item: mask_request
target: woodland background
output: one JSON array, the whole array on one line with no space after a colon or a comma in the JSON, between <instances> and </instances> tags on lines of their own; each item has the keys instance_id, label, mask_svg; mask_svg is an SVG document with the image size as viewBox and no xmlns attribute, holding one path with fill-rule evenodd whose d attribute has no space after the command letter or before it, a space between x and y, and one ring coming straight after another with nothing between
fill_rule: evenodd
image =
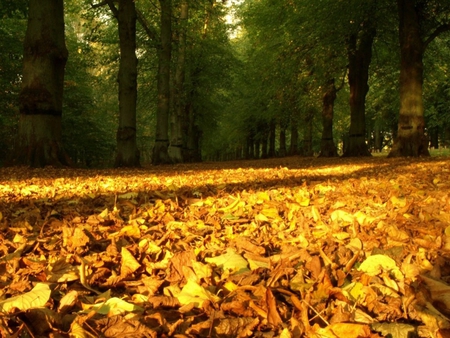
<instances>
[{"instance_id":1,"label":"woodland background","mask_svg":"<svg viewBox=\"0 0 450 338\"><path fill-rule=\"evenodd\" d=\"M171 10L171 22L170 103L171 117L180 104L183 114L183 148L186 156L173 161L224 160L292 155L351 156L369 156L371 152L388 151L397 135L400 105L400 58L398 5L390 1L323 1L315 3L300 1L249 0L242 3L227 1L203 0L189 1L187 18L180 17L184 0L167 1L136 1L135 5L141 19L136 26L138 69L138 90L136 114L136 139L141 164L152 163L155 142L158 138L157 113L158 91L157 87L159 38L161 31L161 4L165 3ZM77 0L65 3L65 35L69 56L65 70L62 133L64 149L76 165L90 167L107 167L114 164L118 118L117 80L120 57L117 21L106 3ZM420 37L424 43L423 114L426 128L421 128L433 148L446 147L450 141L449 81L448 76L450 27L447 19L450 8L446 1L414 1L414 9L419 23ZM27 1L9 1L0 4L0 163L4 163L19 150L14 141L18 132L19 111L18 104L22 75L23 43L27 22ZM355 68L361 81L361 102L351 105L352 57L360 57L360 68ZM180 64L183 68L183 81L176 83ZM369 46L362 46L368 33ZM366 68L367 82L363 79Z\"/></svg>"}]
</instances>

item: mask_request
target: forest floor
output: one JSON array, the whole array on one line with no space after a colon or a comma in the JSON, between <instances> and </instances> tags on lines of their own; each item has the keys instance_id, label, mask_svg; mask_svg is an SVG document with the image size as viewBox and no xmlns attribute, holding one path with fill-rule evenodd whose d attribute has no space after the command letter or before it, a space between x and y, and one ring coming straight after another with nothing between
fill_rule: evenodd
<instances>
[{"instance_id":1,"label":"forest floor","mask_svg":"<svg viewBox=\"0 0 450 338\"><path fill-rule=\"evenodd\" d=\"M125 169L105 170L0 168L0 337L336 337L450 337L450 230L450 159L442 157L423 159L388 159L381 157L358 159L292 158L152 167L130 170Z\"/></svg>"}]
</instances>

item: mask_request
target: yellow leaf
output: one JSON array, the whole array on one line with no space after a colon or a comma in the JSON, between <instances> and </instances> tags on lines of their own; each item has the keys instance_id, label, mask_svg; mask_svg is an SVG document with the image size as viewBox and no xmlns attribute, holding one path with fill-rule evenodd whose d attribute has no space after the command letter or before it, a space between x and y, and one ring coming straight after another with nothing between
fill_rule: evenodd
<instances>
[{"instance_id":1,"label":"yellow leaf","mask_svg":"<svg viewBox=\"0 0 450 338\"><path fill-rule=\"evenodd\" d=\"M141 237L140 227L135 224L131 224L133 225L127 225L122 228L121 229L119 233L121 235L125 235L130 237L139 238Z\"/></svg>"},{"instance_id":2,"label":"yellow leaf","mask_svg":"<svg viewBox=\"0 0 450 338\"><path fill-rule=\"evenodd\" d=\"M264 215L260 213L261 214L257 214L255 217L255 220L259 222L269 222L269 219Z\"/></svg>"},{"instance_id":3,"label":"yellow leaf","mask_svg":"<svg viewBox=\"0 0 450 338\"><path fill-rule=\"evenodd\" d=\"M122 256L121 262L120 275L124 277L128 276L135 272L135 271L141 267L141 265L130 252L129 250L128 250L124 247L122 247L121 252L121 258Z\"/></svg>"},{"instance_id":4,"label":"yellow leaf","mask_svg":"<svg viewBox=\"0 0 450 338\"><path fill-rule=\"evenodd\" d=\"M257 197L257 202L255 203L260 204L261 204L265 201L270 201L270 198L267 192L263 191L264 192L258 192Z\"/></svg>"},{"instance_id":5,"label":"yellow leaf","mask_svg":"<svg viewBox=\"0 0 450 338\"><path fill-rule=\"evenodd\" d=\"M362 283L358 282L355 282L348 285L342 289L344 293L348 295L347 297L353 301L357 301L361 299L364 299L367 293L367 287L365 287Z\"/></svg>"},{"instance_id":6,"label":"yellow leaf","mask_svg":"<svg viewBox=\"0 0 450 338\"><path fill-rule=\"evenodd\" d=\"M330 216L332 221L342 222L348 224L349 224L353 223L353 219L354 219L353 215L345 211L341 210L336 210L332 212Z\"/></svg>"},{"instance_id":7,"label":"yellow leaf","mask_svg":"<svg viewBox=\"0 0 450 338\"><path fill-rule=\"evenodd\" d=\"M197 307L201 307L205 301L210 301L213 303L217 303L220 299L219 297L211 293L211 292L199 285L195 282L189 279L186 284L178 295L178 299L181 305L193 304Z\"/></svg>"},{"instance_id":8,"label":"yellow leaf","mask_svg":"<svg viewBox=\"0 0 450 338\"><path fill-rule=\"evenodd\" d=\"M223 286L224 289L230 292L234 291L238 289L238 286L234 283L230 281L227 281Z\"/></svg>"},{"instance_id":9,"label":"yellow leaf","mask_svg":"<svg viewBox=\"0 0 450 338\"><path fill-rule=\"evenodd\" d=\"M231 204L226 207L220 208L219 207L218 211L222 211L221 212L233 210L234 208L238 206L240 199L239 195Z\"/></svg>"},{"instance_id":10,"label":"yellow leaf","mask_svg":"<svg viewBox=\"0 0 450 338\"><path fill-rule=\"evenodd\" d=\"M370 256L360 265L359 270L364 272L370 276L375 276L383 272L387 272L393 274L397 280L403 280L403 276L401 272L397 266L394 260L388 256L380 254Z\"/></svg>"},{"instance_id":11,"label":"yellow leaf","mask_svg":"<svg viewBox=\"0 0 450 338\"><path fill-rule=\"evenodd\" d=\"M345 232L339 232L334 234L333 233L333 237L334 237L339 240L344 240L349 238L350 236L351 235Z\"/></svg>"},{"instance_id":12,"label":"yellow leaf","mask_svg":"<svg viewBox=\"0 0 450 338\"><path fill-rule=\"evenodd\" d=\"M266 217L274 219L274 218L278 218L279 216L278 210L275 208L265 208L260 212Z\"/></svg>"},{"instance_id":13,"label":"yellow leaf","mask_svg":"<svg viewBox=\"0 0 450 338\"><path fill-rule=\"evenodd\" d=\"M402 197L391 196L390 200L394 207L401 208L405 207L406 205L406 198Z\"/></svg>"},{"instance_id":14,"label":"yellow leaf","mask_svg":"<svg viewBox=\"0 0 450 338\"><path fill-rule=\"evenodd\" d=\"M99 217L103 218L104 219L108 216L109 212L108 208L104 209L99 215Z\"/></svg>"},{"instance_id":15,"label":"yellow leaf","mask_svg":"<svg viewBox=\"0 0 450 338\"><path fill-rule=\"evenodd\" d=\"M21 311L24 311L35 308L43 307L47 302L50 297L51 291L48 285L43 283L38 283L32 290L24 294L9 298L0 302L0 312L7 313L16 308Z\"/></svg>"}]
</instances>

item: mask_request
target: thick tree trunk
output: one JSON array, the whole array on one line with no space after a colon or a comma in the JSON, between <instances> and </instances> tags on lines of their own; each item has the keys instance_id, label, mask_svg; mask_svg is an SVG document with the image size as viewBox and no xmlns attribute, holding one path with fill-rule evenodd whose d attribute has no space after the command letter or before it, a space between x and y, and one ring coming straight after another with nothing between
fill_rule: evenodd
<instances>
[{"instance_id":1,"label":"thick tree trunk","mask_svg":"<svg viewBox=\"0 0 450 338\"><path fill-rule=\"evenodd\" d=\"M183 139L183 130L185 130L186 118L184 111L184 89L185 69L186 47L186 27L188 16L188 4L187 0L182 0L180 7L180 28L179 35L177 59L174 82L174 88L175 94L173 98L174 106L171 116L170 126L171 130L171 137L170 144L168 152L173 163L183 162L184 157L183 154L183 144L185 143Z\"/></svg>"},{"instance_id":2,"label":"thick tree trunk","mask_svg":"<svg viewBox=\"0 0 450 338\"><path fill-rule=\"evenodd\" d=\"M68 52L65 45L63 0L29 0L29 7L28 24L24 44L23 75L19 107L20 114L19 129L16 152L13 156L12 164L22 164L36 167L70 165L71 161L62 148L61 139L61 123L65 65L68 57Z\"/></svg>"},{"instance_id":3,"label":"thick tree trunk","mask_svg":"<svg viewBox=\"0 0 450 338\"><path fill-rule=\"evenodd\" d=\"M347 157L354 156L371 156L365 141L365 101L369 88L368 84L369 72L369 68L372 56L372 46L375 35L375 30L372 26L372 22L366 21L362 25L362 30L357 34L350 35L348 48L349 68L348 78L350 89L350 111L351 115L350 122L349 137L347 147L343 155Z\"/></svg>"},{"instance_id":4,"label":"thick tree trunk","mask_svg":"<svg viewBox=\"0 0 450 338\"><path fill-rule=\"evenodd\" d=\"M338 155L336 146L334 142L333 135L333 125L334 107L334 103L337 97L337 89L335 85L335 79L330 79L326 85L324 89L323 101L322 112L322 121L323 129L322 133L321 144L320 157L337 157Z\"/></svg>"},{"instance_id":5,"label":"thick tree trunk","mask_svg":"<svg viewBox=\"0 0 450 338\"><path fill-rule=\"evenodd\" d=\"M170 98L170 67L171 59L172 27L171 29L172 7L171 0L159 0L161 8L161 44L158 53L158 57L159 61L157 87L158 94L155 142L153 150L152 164L165 164L172 163L168 153L169 139L169 120Z\"/></svg>"},{"instance_id":6,"label":"thick tree trunk","mask_svg":"<svg viewBox=\"0 0 450 338\"><path fill-rule=\"evenodd\" d=\"M423 102L423 64L424 44L421 35L421 31L419 15L416 11L415 1L407 0L398 0L399 26L399 34L401 58L400 71L400 108L397 137L391 150L388 157L412 156L416 157L421 156L429 156L428 145L428 141L425 135L424 107Z\"/></svg>"},{"instance_id":7,"label":"thick tree trunk","mask_svg":"<svg viewBox=\"0 0 450 338\"><path fill-rule=\"evenodd\" d=\"M140 165L139 156L139 152L136 141L136 113L137 91L137 60L135 52L136 48L136 12L134 0L119 0L119 8L117 14L119 36L120 54L119 74L118 78L119 88L119 125L117 133L117 151L115 163L115 167L137 167Z\"/></svg>"}]
</instances>

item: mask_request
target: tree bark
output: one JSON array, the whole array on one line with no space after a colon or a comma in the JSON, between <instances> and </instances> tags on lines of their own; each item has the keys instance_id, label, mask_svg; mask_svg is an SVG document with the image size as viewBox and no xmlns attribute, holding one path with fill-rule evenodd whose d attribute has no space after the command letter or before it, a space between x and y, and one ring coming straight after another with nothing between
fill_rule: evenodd
<instances>
[{"instance_id":1,"label":"tree bark","mask_svg":"<svg viewBox=\"0 0 450 338\"><path fill-rule=\"evenodd\" d=\"M425 135L424 107L423 102L423 56L425 47L421 34L420 18L415 5L415 1L407 0L398 0L399 26L399 33L401 60L400 69L400 108L397 137L391 150L388 156L391 157L411 156L415 157L422 156L429 156L428 145L428 141Z\"/></svg>"},{"instance_id":2,"label":"tree bark","mask_svg":"<svg viewBox=\"0 0 450 338\"><path fill-rule=\"evenodd\" d=\"M63 0L29 0L29 6L28 23L24 43L22 87L19 96L19 109L20 115L17 148L12 160L12 164L21 164L35 167L71 165L71 160L62 148L61 125L64 79L64 73L68 52L65 44L64 27L64 13Z\"/></svg>"},{"instance_id":3,"label":"tree bark","mask_svg":"<svg viewBox=\"0 0 450 338\"><path fill-rule=\"evenodd\" d=\"M153 154L152 163L157 165L160 164L167 164L172 162L168 154L169 138L169 121L170 99L170 70L171 56L172 30L171 26L172 16L172 5L171 0L159 0L161 8L161 42L160 47L158 50L158 60L159 64L158 69L158 73L157 88L158 94L155 142L153 150Z\"/></svg>"},{"instance_id":4,"label":"tree bark","mask_svg":"<svg viewBox=\"0 0 450 338\"><path fill-rule=\"evenodd\" d=\"M322 110L322 121L323 129L322 133L321 144L320 157L337 157L338 155L336 146L334 142L333 135L333 127L334 105L335 101L337 97L337 89L335 85L335 78L329 80L324 89L323 101Z\"/></svg>"},{"instance_id":5,"label":"tree bark","mask_svg":"<svg viewBox=\"0 0 450 338\"><path fill-rule=\"evenodd\" d=\"M171 116L171 122L170 126L171 132L171 140L168 152L172 162L176 163L183 162L184 157L183 154L183 150L186 151L182 144L186 143L183 139L183 130L187 130L184 126L186 123L186 117L184 113L184 103L185 99L184 92L185 67L186 49L186 26L188 18L188 4L187 0L182 0L180 7L180 24L177 59L174 82L174 98L173 96L174 107Z\"/></svg>"},{"instance_id":6,"label":"tree bark","mask_svg":"<svg viewBox=\"0 0 450 338\"><path fill-rule=\"evenodd\" d=\"M372 46L376 31L372 26L372 22L366 20L362 25L361 31L350 36L348 50L349 67L348 80L350 88L350 124L348 144L343 156L349 157L354 156L371 156L365 141L365 101L369 88L368 84L369 72L369 68L372 56Z\"/></svg>"},{"instance_id":7,"label":"tree bark","mask_svg":"<svg viewBox=\"0 0 450 338\"><path fill-rule=\"evenodd\" d=\"M119 0L119 8L117 12L118 29L119 33L120 57L118 81L119 87L119 124L116 137L117 141L117 151L115 163L115 167L137 167L140 165L139 154L136 141L136 116L137 94L137 74L136 41L136 12L134 0Z\"/></svg>"}]
</instances>

